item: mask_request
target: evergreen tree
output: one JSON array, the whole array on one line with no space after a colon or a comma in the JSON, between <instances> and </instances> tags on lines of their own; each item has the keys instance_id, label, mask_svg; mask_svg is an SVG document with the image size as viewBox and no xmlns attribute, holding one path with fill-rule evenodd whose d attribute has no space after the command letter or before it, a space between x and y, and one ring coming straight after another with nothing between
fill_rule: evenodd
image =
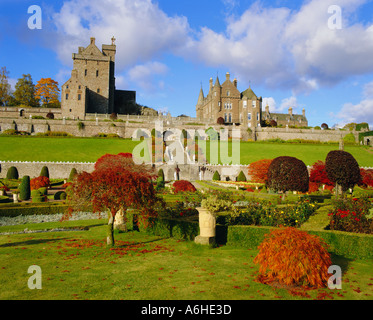
<instances>
[{"instance_id":1,"label":"evergreen tree","mask_svg":"<svg viewBox=\"0 0 373 320\"><path fill-rule=\"evenodd\" d=\"M23 77L19 79L15 87L14 97L19 105L23 105L33 107L39 107L39 103L35 96L35 85L34 85L30 74L26 74L28 75L23 75Z\"/></svg>"}]
</instances>

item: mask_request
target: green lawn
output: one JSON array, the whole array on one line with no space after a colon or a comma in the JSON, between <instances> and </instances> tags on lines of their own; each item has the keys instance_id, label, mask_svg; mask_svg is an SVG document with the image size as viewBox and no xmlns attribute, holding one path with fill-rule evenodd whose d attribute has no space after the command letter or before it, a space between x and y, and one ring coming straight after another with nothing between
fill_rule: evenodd
<instances>
[{"instance_id":1,"label":"green lawn","mask_svg":"<svg viewBox=\"0 0 373 320\"><path fill-rule=\"evenodd\" d=\"M258 251L228 246L214 248L199 246L193 242L181 241L170 238L165 239L136 232L116 234L117 247L111 250L105 247L105 220L93 220L88 222L76 221L66 222L64 226L89 225L89 231L57 232L26 234L0 235L0 279L1 287L0 300L66 300L81 299L114 300L118 299L133 300L253 300L328 299L371 300L373 296L373 279L371 271L372 260L348 260L341 257L333 257L333 263L343 268L343 289L338 291L322 289L303 292L306 296L294 295L285 290L264 285L255 281L258 266L252 262ZM27 283L31 274L26 273L31 265L40 266L42 273L42 289L29 290ZM7 227L0 227L0 232L21 230L25 228L36 229L58 227L60 223Z\"/></svg>"},{"instance_id":2,"label":"green lawn","mask_svg":"<svg viewBox=\"0 0 373 320\"><path fill-rule=\"evenodd\" d=\"M63 161L86 162L94 162L101 156L107 153L113 154L117 154L121 152L132 152L134 148L139 142L126 139L73 138L37 137L14 137L0 136L0 160L5 161ZM263 159L273 159L279 156L294 156L304 161L307 165L311 165L319 160L325 161L327 155L329 151L338 149L338 145L318 144L298 144L255 142L241 142L241 164L249 164L255 161ZM365 147L355 146L346 146L345 150L351 153L357 160L360 166L364 166L373 167L373 154L368 152ZM209 150L209 143L206 148Z\"/></svg>"},{"instance_id":3,"label":"green lawn","mask_svg":"<svg viewBox=\"0 0 373 320\"><path fill-rule=\"evenodd\" d=\"M83 138L66 138L44 137L6 137L2 136L0 139L0 160L5 161L64 161L81 162L95 162L98 158L107 153L112 154L131 152L138 143L131 140L117 139Z\"/></svg>"}]
</instances>

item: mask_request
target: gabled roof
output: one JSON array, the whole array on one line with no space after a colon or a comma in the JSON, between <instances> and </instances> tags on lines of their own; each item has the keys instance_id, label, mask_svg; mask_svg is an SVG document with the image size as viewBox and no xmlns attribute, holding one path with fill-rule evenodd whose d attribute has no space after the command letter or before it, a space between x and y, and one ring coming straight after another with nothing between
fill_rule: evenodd
<instances>
[{"instance_id":1,"label":"gabled roof","mask_svg":"<svg viewBox=\"0 0 373 320\"><path fill-rule=\"evenodd\" d=\"M258 100L258 98L255 94L251 88L248 88L248 89L241 93L241 98L244 97L245 97L250 100Z\"/></svg>"},{"instance_id":2,"label":"gabled roof","mask_svg":"<svg viewBox=\"0 0 373 320\"><path fill-rule=\"evenodd\" d=\"M103 54L97 46L96 46L94 41L93 41L80 53L83 55L90 55L99 56L103 56Z\"/></svg>"}]
</instances>

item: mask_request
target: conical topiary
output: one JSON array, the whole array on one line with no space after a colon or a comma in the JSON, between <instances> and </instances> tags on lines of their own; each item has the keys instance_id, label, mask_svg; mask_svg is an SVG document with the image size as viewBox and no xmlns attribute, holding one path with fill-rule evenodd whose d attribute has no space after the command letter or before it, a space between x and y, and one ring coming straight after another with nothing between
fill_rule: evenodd
<instances>
[{"instance_id":1,"label":"conical topiary","mask_svg":"<svg viewBox=\"0 0 373 320\"><path fill-rule=\"evenodd\" d=\"M220 181L221 179L220 175L218 171L215 171L214 175L213 176L213 181Z\"/></svg>"},{"instance_id":2,"label":"conical topiary","mask_svg":"<svg viewBox=\"0 0 373 320\"><path fill-rule=\"evenodd\" d=\"M18 179L19 177L18 171L16 167L13 166L9 168L7 172L6 178L10 180L11 179Z\"/></svg>"},{"instance_id":3,"label":"conical topiary","mask_svg":"<svg viewBox=\"0 0 373 320\"><path fill-rule=\"evenodd\" d=\"M49 170L47 166L45 166L41 169L40 176L41 176L49 178Z\"/></svg>"},{"instance_id":4,"label":"conical topiary","mask_svg":"<svg viewBox=\"0 0 373 320\"><path fill-rule=\"evenodd\" d=\"M20 193L20 200L25 201L29 200L31 196L30 181L30 177L28 176L24 176L22 179L22 181L19 187Z\"/></svg>"},{"instance_id":5,"label":"conical topiary","mask_svg":"<svg viewBox=\"0 0 373 320\"><path fill-rule=\"evenodd\" d=\"M69 180L73 180L74 178L78 173L76 169L77 168L72 168L69 176Z\"/></svg>"},{"instance_id":6,"label":"conical topiary","mask_svg":"<svg viewBox=\"0 0 373 320\"><path fill-rule=\"evenodd\" d=\"M245 174L241 171L238 176L237 178L237 182L246 182L247 180Z\"/></svg>"},{"instance_id":7,"label":"conical topiary","mask_svg":"<svg viewBox=\"0 0 373 320\"><path fill-rule=\"evenodd\" d=\"M164 173L163 169L159 169L158 174L157 182L164 182Z\"/></svg>"}]
</instances>

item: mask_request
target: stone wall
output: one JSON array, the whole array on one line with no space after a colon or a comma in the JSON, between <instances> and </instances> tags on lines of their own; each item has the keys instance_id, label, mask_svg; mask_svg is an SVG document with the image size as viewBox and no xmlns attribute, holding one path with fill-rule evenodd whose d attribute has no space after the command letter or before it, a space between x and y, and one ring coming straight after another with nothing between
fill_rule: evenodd
<instances>
[{"instance_id":1,"label":"stone wall","mask_svg":"<svg viewBox=\"0 0 373 320\"><path fill-rule=\"evenodd\" d=\"M359 140L359 132L355 131L335 130L326 130L304 129L278 128L274 128L266 127L264 128L257 128L253 133L253 140L260 141L268 140L272 139L293 140L298 139L315 141L326 142L338 142L347 135L351 133L355 136L355 141L358 142Z\"/></svg>"},{"instance_id":2,"label":"stone wall","mask_svg":"<svg viewBox=\"0 0 373 320\"><path fill-rule=\"evenodd\" d=\"M0 178L5 178L9 168L13 166L17 168L20 178L28 174L32 178L39 176L43 166L48 166L50 177L52 179L67 179L73 167L79 172L92 172L94 169L94 163L62 162L29 162L7 161L0 161ZM179 179L182 180L196 181L200 180L211 181L215 172L218 171L222 181L226 181L228 179L231 181L235 181L241 170L249 181L251 177L247 175L248 165L231 165L227 166L219 165L205 165L206 170L203 174L201 170L202 165L198 164L186 164L184 165L178 165L179 170ZM175 180L176 164L172 163L165 163L163 164L155 164L153 167L157 174L160 168L164 171L165 181L171 181ZM364 168L367 169L373 169L373 168Z\"/></svg>"},{"instance_id":3,"label":"stone wall","mask_svg":"<svg viewBox=\"0 0 373 320\"><path fill-rule=\"evenodd\" d=\"M40 115L45 116L51 110L55 115L55 120L48 120L31 119L27 116L31 110L26 111L26 117L4 117L8 112L14 115L18 114L18 109L16 110L0 112L0 133L8 129L16 129L20 131L26 131L32 134L40 133L44 133L48 131L62 131L80 137L91 137L100 133L111 134L116 134L120 137L129 139L132 138L137 129L144 129L150 132L155 128L156 121L161 121L164 131L173 129L184 130L205 130L212 126L215 130L219 130L224 127L220 125L212 125L207 122L197 122L195 118L185 117L157 116L130 116L118 115L119 121L111 122L109 115L87 114L85 120L79 120L60 118L60 109L38 109L32 108L33 115ZM256 128L250 133L241 126L232 126L228 128L231 133L233 129L241 129L241 137L244 142L250 139L257 141L263 141L272 139L293 140L298 139L325 142L339 142L339 140L349 134L353 134L357 143L359 140L359 132L355 131L337 130L294 129L288 128ZM79 122L84 123L83 128L78 127ZM12 108L2 108L7 110Z\"/></svg>"},{"instance_id":4,"label":"stone wall","mask_svg":"<svg viewBox=\"0 0 373 320\"><path fill-rule=\"evenodd\" d=\"M74 168L79 172L92 172L94 169L94 163L61 162L29 162L7 161L0 161L0 178L5 178L9 168L13 166L17 168L20 178L26 175L30 176L30 178L38 177L43 166L47 166L49 170L50 179L64 179L68 178L72 168ZM201 165L196 164L194 165L178 165L180 170L179 175L179 180L188 180L192 181L197 180L204 180L208 181L212 180L213 175L216 170L220 173L222 180L226 180L227 176L231 180L235 180L241 170L247 175L247 166L206 166L206 170L204 174L200 174ZM159 165L154 165L155 172L157 173L159 169L163 169L165 177L165 180L170 181L175 180L175 172L176 164L163 164Z\"/></svg>"},{"instance_id":5,"label":"stone wall","mask_svg":"<svg viewBox=\"0 0 373 320\"><path fill-rule=\"evenodd\" d=\"M28 119L33 116L39 116L46 117L46 115L50 112L54 113L55 118L62 118L61 115L61 109L59 108L36 108L17 106L19 107L0 107L0 117L2 122L4 118L5 119L13 119L15 120Z\"/></svg>"},{"instance_id":6,"label":"stone wall","mask_svg":"<svg viewBox=\"0 0 373 320\"><path fill-rule=\"evenodd\" d=\"M26 175L30 176L31 179L39 176L41 171L42 167L47 166L49 171L49 175L51 179L64 179L68 178L72 169L75 168L79 172L84 172L82 171L91 172L94 170L94 163L88 163L66 162L34 162L0 161L0 178L5 178L7 173L8 169L13 166L17 168L20 178Z\"/></svg>"}]
</instances>

